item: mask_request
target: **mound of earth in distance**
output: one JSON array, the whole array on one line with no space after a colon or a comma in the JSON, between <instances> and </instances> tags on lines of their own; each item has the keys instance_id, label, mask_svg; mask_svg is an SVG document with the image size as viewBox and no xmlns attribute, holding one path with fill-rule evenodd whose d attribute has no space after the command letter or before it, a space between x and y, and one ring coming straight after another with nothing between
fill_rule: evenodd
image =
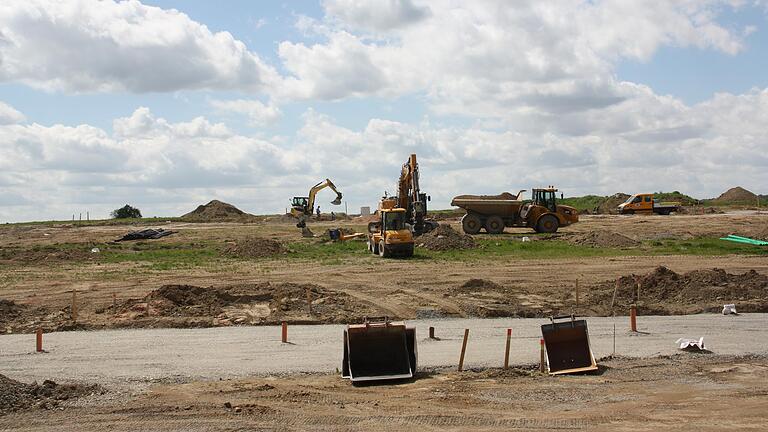
<instances>
[{"instance_id":1,"label":"mound of earth in distance","mask_svg":"<svg viewBox=\"0 0 768 432\"><path fill-rule=\"evenodd\" d=\"M198 206L195 210L180 217L184 220L199 222L210 222L236 220L251 218L254 216L244 212L231 204L217 200L213 200L206 204Z\"/></svg>"},{"instance_id":2,"label":"mound of earth in distance","mask_svg":"<svg viewBox=\"0 0 768 432\"><path fill-rule=\"evenodd\" d=\"M415 241L418 246L431 250L438 251L442 251L456 249L469 249L477 246L472 236L457 232L450 225L442 224L435 229L418 237Z\"/></svg>"},{"instance_id":3,"label":"mound of earth in distance","mask_svg":"<svg viewBox=\"0 0 768 432\"><path fill-rule=\"evenodd\" d=\"M283 244L276 240L251 236L229 243L224 250L224 254L231 256L243 258L259 258L272 256L284 253L287 251Z\"/></svg>"},{"instance_id":4,"label":"mound of earth in distance","mask_svg":"<svg viewBox=\"0 0 768 432\"><path fill-rule=\"evenodd\" d=\"M713 201L720 203L756 203L757 199L757 195L739 186L730 189L723 193Z\"/></svg>"},{"instance_id":5,"label":"mound of earth in distance","mask_svg":"<svg viewBox=\"0 0 768 432\"><path fill-rule=\"evenodd\" d=\"M594 231L586 233L570 235L565 237L567 241L573 244L590 246L595 247L633 247L638 246L642 243L636 240L619 233L607 231Z\"/></svg>"}]
</instances>

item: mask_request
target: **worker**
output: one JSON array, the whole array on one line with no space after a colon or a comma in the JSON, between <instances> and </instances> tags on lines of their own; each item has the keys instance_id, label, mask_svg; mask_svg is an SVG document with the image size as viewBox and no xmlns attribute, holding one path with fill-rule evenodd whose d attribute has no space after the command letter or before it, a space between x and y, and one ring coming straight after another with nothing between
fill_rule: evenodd
<instances>
[{"instance_id":1,"label":"worker","mask_svg":"<svg viewBox=\"0 0 768 432\"><path fill-rule=\"evenodd\" d=\"M335 220L335 214L332 210L331 215L331 219L332 221Z\"/></svg>"},{"instance_id":2,"label":"worker","mask_svg":"<svg viewBox=\"0 0 768 432\"><path fill-rule=\"evenodd\" d=\"M321 212L319 204L316 209L316 214L318 219L320 218Z\"/></svg>"}]
</instances>

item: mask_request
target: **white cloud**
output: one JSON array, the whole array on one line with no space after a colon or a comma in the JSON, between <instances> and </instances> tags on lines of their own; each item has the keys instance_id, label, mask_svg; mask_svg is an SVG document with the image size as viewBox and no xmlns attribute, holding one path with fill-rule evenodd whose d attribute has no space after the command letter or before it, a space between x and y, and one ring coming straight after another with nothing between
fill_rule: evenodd
<instances>
[{"instance_id":1,"label":"white cloud","mask_svg":"<svg viewBox=\"0 0 768 432\"><path fill-rule=\"evenodd\" d=\"M717 23L717 13L724 5L719 1L640 2L618 1L590 2L567 0L555 2L523 1L511 3L492 1L461 2L450 0L399 2L365 2L353 0L329 0L325 2L326 20L315 25L327 38L326 42L308 46L302 43L282 42L278 53L292 76L286 91L290 97L333 100L371 95L395 96L413 93L427 93L433 111L439 114L460 114L472 117L503 117L516 112L536 112L546 114L602 108L623 101L622 89L614 76L615 63L622 59L648 60L662 46L668 45L717 50L729 54L739 53L744 47L740 30L732 32ZM412 23L402 15L414 17Z\"/></svg>"},{"instance_id":2,"label":"white cloud","mask_svg":"<svg viewBox=\"0 0 768 432\"><path fill-rule=\"evenodd\" d=\"M115 91L146 92L165 92L183 89L238 89L248 91L260 91L276 86L280 79L278 73L228 32L213 33L205 26L176 11L147 6L135 0L122 2L87 0L70 1L40 0L10 0L0 3L0 80L22 82L37 88L75 92Z\"/></svg>"},{"instance_id":3,"label":"white cloud","mask_svg":"<svg viewBox=\"0 0 768 432\"><path fill-rule=\"evenodd\" d=\"M252 100L238 99L236 100L215 100L211 101L211 105L219 111L227 113L234 113L244 115L252 126L257 127L269 126L277 122L282 116L281 110L276 106L272 104L266 105L257 100Z\"/></svg>"},{"instance_id":4,"label":"white cloud","mask_svg":"<svg viewBox=\"0 0 768 432\"><path fill-rule=\"evenodd\" d=\"M0 125L4 125L13 124L19 123L25 120L25 116L20 112L13 107L3 102L0 102Z\"/></svg>"}]
</instances>

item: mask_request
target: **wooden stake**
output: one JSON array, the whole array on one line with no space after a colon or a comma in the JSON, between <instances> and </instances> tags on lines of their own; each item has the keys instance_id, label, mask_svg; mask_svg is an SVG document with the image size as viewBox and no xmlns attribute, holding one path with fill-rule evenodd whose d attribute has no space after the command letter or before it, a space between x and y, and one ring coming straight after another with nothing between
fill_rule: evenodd
<instances>
[{"instance_id":1,"label":"wooden stake","mask_svg":"<svg viewBox=\"0 0 768 432\"><path fill-rule=\"evenodd\" d=\"M511 339L512 329L507 329L506 343L505 352L504 369L508 369L509 365L509 359L510 349Z\"/></svg>"},{"instance_id":2,"label":"wooden stake","mask_svg":"<svg viewBox=\"0 0 768 432\"><path fill-rule=\"evenodd\" d=\"M469 333L469 329L465 329L464 332L464 336L463 340L458 369L459 372L463 371L464 360Z\"/></svg>"},{"instance_id":3,"label":"wooden stake","mask_svg":"<svg viewBox=\"0 0 768 432\"><path fill-rule=\"evenodd\" d=\"M78 311L77 308L77 300L76 296L77 292L76 290L73 290L72 295L71 314L71 318L74 324L77 320Z\"/></svg>"},{"instance_id":4,"label":"wooden stake","mask_svg":"<svg viewBox=\"0 0 768 432\"><path fill-rule=\"evenodd\" d=\"M312 296L311 289L307 288L306 293L308 309L308 313L311 317L312 315Z\"/></svg>"},{"instance_id":5,"label":"wooden stake","mask_svg":"<svg viewBox=\"0 0 768 432\"><path fill-rule=\"evenodd\" d=\"M577 277L576 281L575 290L575 306L577 310L579 307L579 280Z\"/></svg>"},{"instance_id":6,"label":"wooden stake","mask_svg":"<svg viewBox=\"0 0 768 432\"><path fill-rule=\"evenodd\" d=\"M542 337L542 339L540 339L540 372L542 373L546 373L546 356L545 341Z\"/></svg>"},{"instance_id":7,"label":"wooden stake","mask_svg":"<svg viewBox=\"0 0 768 432\"><path fill-rule=\"evenodd\" d=\"M287 330L288 332L288 326L286 321L282 321L281 326L282 324L282 337L281 339L282 343L288 343L288 336Z\"/></svg>"},{"instance_id":8,"label":"wooden stake","mask_svg":"<svg viewBox=\"0 0 768 432\"><path fill-rule=\"evenodd\" d=\"M631 331L633 332L637 332L636 316L637 312L635 303L630 306L630 323Z\"/></svg>"},{"instance_id":9,"label":"wooden stake","mask_svg":"<svg viewBox=\"0 0 768 432\"><path fill-rule=\"evenodd\" d=\"M429 339L435 339L435 331L434 327L430 326L429 329Z\"/></svg>"},{"instance_id":10,"label":"wooden stake","mask_svg":"<svg viewBox=\"0 0 768 432\"><path fill-rule=\"evenodd\" d=\"M41 328L37 328L36 331L36 352L43 352L43 343L42 339L43 333Z\"/></svg>"}]
</instances>

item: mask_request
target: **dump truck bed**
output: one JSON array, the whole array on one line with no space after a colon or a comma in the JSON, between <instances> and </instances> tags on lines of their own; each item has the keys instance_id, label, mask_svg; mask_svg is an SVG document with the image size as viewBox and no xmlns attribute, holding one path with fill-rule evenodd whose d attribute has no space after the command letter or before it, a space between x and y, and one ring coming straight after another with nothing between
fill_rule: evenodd
<instances>
[{"instance_id":1,"label":"dump truck bed","mask_svg":"<svg viewBox=\"0 0 768 432\"><path fill-rule=\"evenodd\" d=\"M523 200L517 200L515 195L506 192L498 195L460 195L453 198L451 205L457 207L473 212L484 215L498 215L502 217L511 217L518 212L523 203Z\"/></svg>"}]
</instances>

